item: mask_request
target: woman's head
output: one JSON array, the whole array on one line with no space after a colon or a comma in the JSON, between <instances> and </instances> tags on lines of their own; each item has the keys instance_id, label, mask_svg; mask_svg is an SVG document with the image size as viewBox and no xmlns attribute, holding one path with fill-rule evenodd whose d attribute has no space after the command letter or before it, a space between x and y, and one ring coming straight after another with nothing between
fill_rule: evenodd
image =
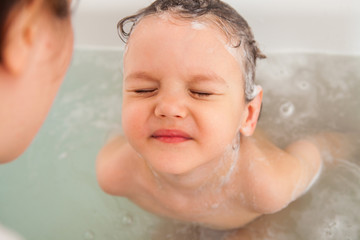
<instances>
[{"instance_id":1,"label":"woman's head","mask_svg":"<svg viewBox=\"0 0 360 240\"><path fill-rule=\"evenodd\" d=\"M208 22L215 24L226 36L228 41L229 50L233 52L234 57L238 59L243 68L245 84L245 95L247 102L255 98L254 93L256 90L254 79L255 79L255 70L257 58L263 58L265 57L258 48L250 27L249 26L244 18L237 13L234 9L224 2L217 0L157 0L146 8L143 9L136 14L122 19L118 24L118 28L121 39L126 43L135 26L146 16L153 15L170 14L174 17L189 21ZM125 29L130 22L130 30Z\"/></svg>"},{"instance_id":2,"label":"woman's head","mask_svg":"<svg viewBox=\"0 0 360 240\"><path fill-rule=\"evenodd\" d=\"M48 112L70 62L73 48L73 35L70 12L71 0L2 0L0 4L1 8L0 43L0 132L0 163L11 161L22 153L30 143L43 122Z\"/></svg>"},{"instance_id":3,"label":"woman's head","mask_svg":"<svg viewBox=\"0 0 360 240\"><path fill-rule=\"evenodd\" d=\"M5 38L7 30L11 24L12 17L16 17L17 11L21 8L35 1L33 0L2 0L0 3L0 60L1 63L2 55L3 41ZM54 16L60 18L65 18L69 16L70 12L69 4L69 0L41 0L43 6L53 12Z\"/></svg>"}]
</instances>

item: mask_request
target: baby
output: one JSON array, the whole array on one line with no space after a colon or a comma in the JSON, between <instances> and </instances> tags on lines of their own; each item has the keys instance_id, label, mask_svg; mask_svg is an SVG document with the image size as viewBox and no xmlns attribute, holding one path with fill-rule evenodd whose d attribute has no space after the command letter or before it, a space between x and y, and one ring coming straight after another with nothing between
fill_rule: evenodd
<instances>
[{"instance_id":1,"label":"baby","mask_svg":"<svg viewBox=\"0 0 360 240\"><path fill-rule=\"evenodd\" d=\"M141 207L159 215L196 223L215 229L231 229L240 227L260 216L281 210L307 190L319 174L322 163L319 150L311 141L303 140L292 143L284 150L277 147L266 139L263 134L255 130L260 113L263 93L262 88L254 84L256 59L264 57L257 46L250 28L245 20L230 6L218 0L158 0L135 15L123 19L118 23L119 32L127 45L124 57L124 69L122 123L125 136L114 139L103 148L98 157L97 168L98 181L103 190L109 194L127 197ZM129 32L123 29L131 23Z\"/></svg>"}]
</instances>

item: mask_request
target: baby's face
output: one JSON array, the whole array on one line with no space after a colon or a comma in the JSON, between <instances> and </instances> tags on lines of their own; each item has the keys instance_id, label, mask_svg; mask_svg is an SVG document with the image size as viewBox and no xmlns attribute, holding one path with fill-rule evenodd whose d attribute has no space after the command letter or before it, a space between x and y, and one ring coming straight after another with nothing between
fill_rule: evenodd
<instances>
[{"instance_id":1,"label":"baby's face","mask_svg":"<svg viewBox=\"0 0 360 240\"><path fill-rule=\"evenodd\" d=\"M210 24L203 25L175 19L151 16L143 19L135 28L129 41L127 51L124 57L124 82L122 122L125 134L133 148L150 164L155 171L173 174L183 174L212 161L221 158L232 143L244 119L244 114L245 105L242 72L239 64L228 50L225 37L220 31Z\"/></svg>"}]
</instances>

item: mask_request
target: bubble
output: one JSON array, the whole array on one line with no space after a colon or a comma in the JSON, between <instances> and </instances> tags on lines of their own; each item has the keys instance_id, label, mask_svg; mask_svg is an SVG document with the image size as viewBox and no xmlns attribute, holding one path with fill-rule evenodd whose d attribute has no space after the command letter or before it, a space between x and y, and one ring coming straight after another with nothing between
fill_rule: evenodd
<instances>
[{"instance_id":1,"label":"bubble","mask_svg":"<svg viewBox=\"0 0 360 240\"><path fill-rule=\"evenodd\" d=\"M95 235L92 231L88 230L90 231L85 232L83 236L84 240L91 240L95 239Z\"/></svg>"},{"instance_id":2,"label":"bubble","mask_svg":"<svg viewBox=\"0 0 360 240\"><path fill-rule=\"evenodd\" d=\"M132 215L128 214L125 214L122 219L122 224L126 225L130 225L133 224L134 220Z\"/></svg>"},{"instance_id":3,"label":"bubble","mask_svg":"<svg viewBox=\"0 0 360 240\"><path fill-rule=\"evenodd\" d=\"M280 106L280 112L282 116L286 118L291 116L291 114L292 116L295 110L295 107L293 103L289 101L288 101L284 103Z\"/></svg>"},{"instance_id":4,"label":"bubble","mask_svg":"<svg viewBox=\"0 0 360 240\"><path fill-rule=\"evenodd\" d=\"M297 84L298 88L302 90L305 90L309 89L310 85L309 82L308 82L304 80L297 82Z\"/></svg>"},{"instance_id":5,"label":"bubble","mask_svg":"<svg viewBox=\"0 0 360 240\"><path fill-rule=\"evenodd\" d=\"M64 152L60 154L58 158L59 159L64 159L68 156L67 152Z\"/></svg>"},{"instance_id":6,"label":"bubble","mask_svg":"<svg viewBox=\"0 0 360 240\"><path fill-rule=\"evenodd\" d=\"M352 237L357 236L356 239L358 239L357 229L356 225L357 224L352 221L354 219L348 219L348 216L336 216L333 218L327 219L324 224L323 226L319 226L319 229L320 233L318 236L322 239L330 240L333 239L352 239Z\"/></svg>"}]
</instances>

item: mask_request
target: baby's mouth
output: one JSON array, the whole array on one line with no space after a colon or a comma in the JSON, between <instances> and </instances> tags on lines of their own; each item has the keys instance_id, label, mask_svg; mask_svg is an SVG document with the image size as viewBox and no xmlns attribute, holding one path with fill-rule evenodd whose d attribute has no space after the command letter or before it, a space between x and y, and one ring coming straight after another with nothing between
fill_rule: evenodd
<instances>
[{"instance_id":1,"label":"baby's mouth","mask_svg":"<svg viewBox=\"0 0 360 240\"><path fill-rule=\"evenodd\" d=\"M181 143L187 141L192 140L192 139L189 134L188 134L185 132L180 130L168 129L162 129L154 132L151 136L153 138L159 141L166 143Z\"/></svg>"}]
</instances>

